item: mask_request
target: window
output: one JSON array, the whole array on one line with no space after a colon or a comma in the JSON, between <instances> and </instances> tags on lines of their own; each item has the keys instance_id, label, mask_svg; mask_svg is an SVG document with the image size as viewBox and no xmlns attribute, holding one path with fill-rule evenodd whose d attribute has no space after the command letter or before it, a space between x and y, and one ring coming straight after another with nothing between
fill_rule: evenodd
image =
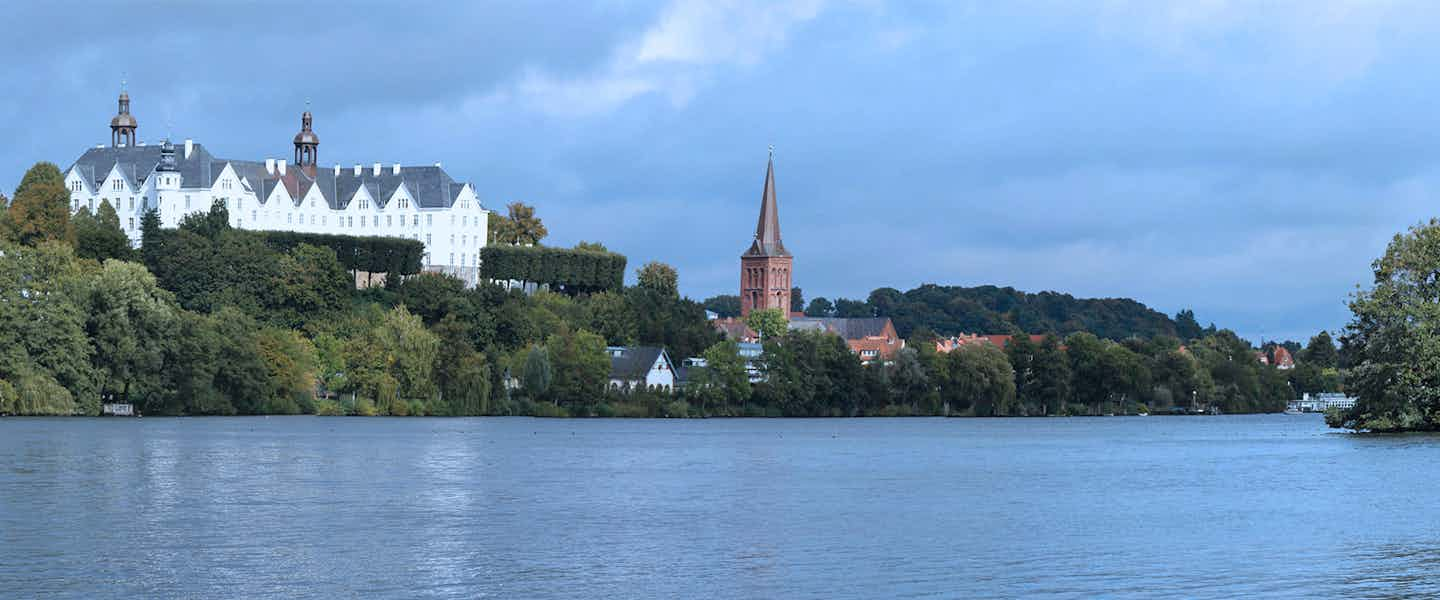
<instances>
[{"instance_id":1,"label":"window","mask_svg":"<svg viewBox=\"0 0 1440 600\"><path fill-rule=\"evenodd\" d=\"M433 226L433 215L426 214L426 226L429 227Z\"/></svg>"},{"instance_id":2,"label":"window","mask_svg":"<svg viewBox=\"0 0 1440 600\"><path fill-rule=\"evenodd\" d=\"M469 224L469 220L468 216L463 216L462 219L462 226L468 226Z\"/></svg>"},{"instance_id":3,"label":"window","mask_svg":"<svg viewBox=\"0 0 1440 600\"><path fill-rule=\"evenodd\" d=\"M191 197L188 193L185 197L185 201L184 206L187 211L191 208Z\"/></svg>"},{"instance_id":4,"label":"window","mask_svg":"<svg viewBox=\"0 0 1440 600\"><path fill-rule=\"evenodd\" d=\"M417 214L413 216L412 223L412 227L417 227L419 226L420 216ZM403 215L402 218L403 220Z\"/></svg>"},{"instance_id":5,"label":"window","mask_svg":"<svg viewBox=\"0 0 1440 600\"><path fill-rule=\"evenodd\" d=\"M360 227L363 228L366 226L367 217L362 215L360 218Z\"/></svg>"},{"instance_id":6,"label":"window","mask_svg":"<svg viewBox=\"0 0 1440 600\"><path fill-rule=\"evenodd\" d=\"M81 191L81 182L78 180L73 180L70 184L70 188L72 192L77 192Z\"/></svg>"},{"instance_id":7,"label":"window","mask_svg":"<svg viewBox=\"0 0 1440 600\"><path fill-rule=\"evenodd\" d=\"M252 221L256 221L257 219L257 211L252 210Z\"/></svg>"},{"instance_id":8,"label":"window","mask_svg":"<svg viewBox=\"0 0 1440 600\"><path fill-rule=\"evenodd\" d=\"M425 238L425 242L427 246L428 247L431 243L432 239L431 238L431 234L427 233Z\"/></svg>"},{"instance_id":9,"label":"window","mask_svg":"<svg viewBox=\"0 0 1440 600\"><path fill-rule=\"evenodd\" d=\"M461 238L461 245L463 246L468 244L468 236L462 235Z\"/></svg>"},{"instance_id":10,"label":"window","mask_svg":"<svg viewBox=\"0 0 1440 600\"><path fill-rule=\"evenodd\" d=\"M449 238L449 244L454 246L455 242L455 235L450 233Z\"/></svg>"},{"instance_id":11,"label":"window","mask_svg":"<svg viewBox=\"0 0 1440 600\"><path fill-rule=\"evenodd\" d=\"M316 215L311 214L310 219L310 223L312 226L316 224Z\"/></svg>"},{"instance_id":12,"label":"window","mask_svg":"<svg viewBox=\"0 0 1440 600\"><path fill-rule=\"evenodd\" d=\"M386 226L388 227L393 225L392 220L392 216L390 215L386 215Z\"/></svg>"},{"instance_id":13,"label":"window","mask_svg":"<svg viewBox=\"0 0 1440 600\"><path fill-rule=\"evenodd\" d=\"M447 264L452 265L456 264L455 263L454 254L452 251L450 254L449 252L449 259L447 263Z\"/></svg>"},{"instance_id":14,"label":"window","mask_svg":"<svg viewBox=\"0 0 1440 600\"><path fill-rule=\"evenodd\" d=\"M327 216L322 215L320 223L323 226L327 225Z\"/></svg>"},{"instance_id":15,"label":"window","mask_svg":"<svg viewBox=\"0 0 1440 600\"><path fill-rule=\"evenodd\" d=\"M135 229L135 221L134 217L130 217L128 220L128 229L132 231Z\"/></svg>"},{"instance_id":16,"label":"window","mask_svg":"<svg viewBox=\"0 0 1440 600\"><path fill-rule=\"evenodd\" d=\"M347 227L354 227L354 218L352 217L348 217L347 220Z\"/></svg>"},{"instance_id":17,"label":"window","mask_svg":"<svg viewBox=\"0 0 1440 600\"><path fill-rule=\"evenodd\" d=\"M287 224L293 224L293 220L294 216L293 213L287 213Z\"/></svg>"},{"instance_id":18,"label":"window","mask_svg":"<svg viewBox=\"0 0 1440 600\"><path fill-rule=\"evenodd\" d=\"M135 207L134 208L135 198L132 196L128 198L128 210L133 211Z\"/></svg>"},{"instance_id":19,"label":"window","mask_svg":"<svg viewBox=\"0 0 1440 600\"><path fill-rule=\"evenodd\" d=\"M367 198L361 198L359 204L359 209L369 209L369 202Z\"/></svg>"},{"instance_id":20,"label":"window","mask_svg":"<svg viewBox=\"0 0 1440 600\"><path fill-rule=\"evenodd\" d=\"M88 200L88 210L93 213L95 210L95 202L93 198Z\"/></svg>"}]
</instances>

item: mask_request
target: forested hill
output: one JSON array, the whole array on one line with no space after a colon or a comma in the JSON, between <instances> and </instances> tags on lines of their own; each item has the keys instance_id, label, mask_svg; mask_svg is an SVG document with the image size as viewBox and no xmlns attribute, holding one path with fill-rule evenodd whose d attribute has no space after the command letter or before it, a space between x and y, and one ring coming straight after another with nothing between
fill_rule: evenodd
<instances>
[{"instance_id":1,"label":"forested hill","mask_svg":"<svg viewBox=\"0 0 1440 600\"><path fill-rule=\"evenodd\" d=\"M1123 298L1079 299L1067 294L1052 292L1028 293L1008 287L985 286L975 287L942 286L927 284L905 292L890 288L881 288L872 292L865 304L878 316L886 316L892 319L900 335L907 337L918 328L927 328L941 335L965 333L1054 333L1063 335L1086 330L1099 337L1119 340L1134 336L1145 338L1161 335L1177 336L1177 324L1166 315L1133 300Z\"/></svg>"}]
</instances>

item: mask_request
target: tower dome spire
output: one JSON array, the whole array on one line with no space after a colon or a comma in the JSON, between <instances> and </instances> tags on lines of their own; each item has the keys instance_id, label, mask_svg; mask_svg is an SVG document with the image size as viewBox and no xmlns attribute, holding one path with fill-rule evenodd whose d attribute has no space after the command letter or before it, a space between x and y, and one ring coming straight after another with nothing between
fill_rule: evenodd
<instances>
[{"instance_id":1,"label":"tower dome spire","mask_svg":"<svg viewBox=\"0 0 1440 600\"><path fill-rule=\"evenodd\" d=\"M116 147L127 146L133 146L137 143L136 133L138 126L138 121L130 114L130 98L126 89L126 82L122 78L122 88L118 98L118 110L117 115L113 117L110 125L112 132L112 146Z\"/></svg>"},{"instance_id":2,"label":"tower dome spire","mask_svg":"<svg viewBox=\"0 0 1440 600\"><path fill-rule=\"evenodd\" d=\"M295 158L296 167L309 167L312 171L317 163L319 138L312 130L312 115L309 109L309 99L306 100L307 107L302 116L302 129L294 138Z\"/></svg>"}]
</instances>

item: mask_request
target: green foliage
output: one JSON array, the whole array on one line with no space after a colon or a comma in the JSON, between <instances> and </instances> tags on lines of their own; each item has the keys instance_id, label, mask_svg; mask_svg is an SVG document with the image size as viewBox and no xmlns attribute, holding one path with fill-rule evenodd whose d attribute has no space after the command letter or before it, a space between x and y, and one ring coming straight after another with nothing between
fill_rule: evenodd
<instances>
[{"instance_id":1,"label":"green foliage","mask_svg":"<svg viewBox=\"0 0 1440 600\"><path fill-rule=\"evenodd\" d=\"M945 375L940 387L943 398L952 411L970 411L976 416L1000 416L1013 414L1015 395L1015 374L1003 351L989 344L971 344L951 352L946 356Z\"/></svg>"},{"instance_id":2,"label":"green foliage","mask_svg":"<svg viewBox=\"0 0 1440 600\"><path fill-rule=\"evenodd\" d=\"M534 207L515 201L507 206L508 216L504 218L492 212L488 225L490 232L490 241L497 244L510 245L535 246L549 234L543 223L535 214Z\"/></svg>"},{"instance_id":3,"label":"green foliage","mask_svg":"<svg viewBox=\"0 0 1440 600\"><path fill-rule=\"evenodd\" d=\"M44 241L59 241L71 244L75 243L75 230L70 218L69 193L64 184L63 175L53 163L41 162L31 167L24 175L5 213L5 237L22 244L34 246Z\"/></svg>"},{"instance_id":4,"label":"green foliage","mask_svg":"<svg viewBox=\"0 0 1440 600\"><path fill-rule=\"evenodd\" d=\"M401 277L421 272L424 253L424 244L418 240L390 237L308 233L285 231L246 231L260 237L266 245L279 252L289 252L301 246L306 245L330 249L344 270L374 273L386 273L398 281Z\"/></svg>"},{"instance_id":5,"label":"green foliage","mask_svg":"<svg viewBox=\"0 0 1440 600\"><path fill-rule=\"evenodd\" d=\"M801 312L805 309L805 304L803 290L799 287L792 287L790 299L791 304L788 310L792 313Z\"/></svg>"},{"instance_id":6,"label":"green foliage","mask_svg":"<svg viewBox=\"0 0 1440 600\"><path fill-rule=\"evenodd\" d=\"M582 329L572 332L567 330L552 335L547 339L545 347L554 365L554 380L548 391L555 403L568 406L573 413L579 410L586 415L604 393L610 366L604 340L596 334Z\"/></svg>"},{"instance_id":7,"label":"green foliage","mask_svg":"<svg viewBox=\"0 0 1440 600\"><path fill-rule=\"evenodd\" d=\"M107 200L102 200L96 215L92 216L87 208L76 213L72 218L76 236L76 252L78 257L101 261L109 259L129 260L132 254L128 238L121 228L119 218Z\"/></svg>"},{"instance_id":8,"label":"green foliage","mask_svg":"<svg viewBox=\"0 0 1440 600\"><path fill-rule=\"evenodd\" d=\"M741 303L738 295L728 294L722 294L707 299L702 302L705 309L716 313L719 318L731 318L740 316L741 310Z\"/></svg>"},{"instance_id":9,"label":"green foliage","mask_svg":"<svg viewBox=\"0 0 1440 600\"><path fill-rule=\"evenodd\" d=\"M946 336L967 333L1011 334L1021 331L1040 334L1054 333L1062 336L1081 331L1091 332L1100 338L1118 340L1134 337L1148 338L1158 335L1176 335L1175 325L1163 314L1129 299L1077 299L1069 295L1051 292L1033 294L991 286L968 288L926 284L903 293L890 288L876 289L862 307L847 301L836 301L836 316L873 316L891 317L900 336L908 338L916 329L925 328Z\"/></svg>"},{"instance_id":10,"label":"green foliage","mask_svg":"<svg viewBox=\"0 0 1440 600\"><path fill-rule=\"evenodd\" d=\"M706 349L703 355L707 366L698 369L693 379L693 388L686 392L696 399L701 411L713 414L733 414L749 400L751 392L751 386L744 359L740 356L738 344L734 341L723 340Z\"/></svg>"},{"instance_id":11,"label":"green foliage","mask_svg":"<svg viewBox=\"0 0 1440 600\"><path fill-rule=\"evenodd\" d=\"M642 289L649 290L666 297L678 297L678 274L672 266L658 261L652 261L643 266L637 273L638 284Z\"/></svg>"},{"instance_id":12,"label":"green foliage","mask_svg":"<svg viewBox=\"0 0 1440 600\"><path fill-rule=\"evenodd\" d=\"M588 293L622 288L626 261L624 255L587 250L547 248L530 246L489 245L481 250L481 278L496 281L516 281L542 284L569 293Z\"/></svg>"},{"instance_id":13,"label":"green foliage","mask_svg":"<svg viewBox=\"0 0 1440 600\"><path fill-rule=\"evenodd\" d=\"M1346 378L1346 390L1358 400L1352 410L1329 420L1334 426L1373 431L1440 430L1440 288L1434 274L1440 271L1440 220L1433 219L1394 237L1381 257L1373 263L1374 273L1373 288L1355 293L1350 303L1353 318L1346 327L1342 342L1355 362Z\"/></svg>"},{"instance_id":14,"label":"green foliage","mask_svg":"<svg viewBox=\"0 0 1440 600\"><path fill-rule=\"evenodd\" d=\"M817 297L810 302L804 309L805 316L810 317L829 317L834 316L835 308L831 301L823 297Z\"/></svg>"},{"instance_id":15,"label":"green foliage","mask_svg":"<svg viewBox=\"0 0 1440 600\"><path fill-rule=\"evenodd\" d=\"M549 358L549 354L544 346L532 346L524 352L521 375L521 385L527 396L533 400L540 400L549 398L549 391L555 379L554 369Z\"/></svg>"},{"instance_id":16,"label":"green foliage","mask_svg":"<svg viewBox=\"0 0 1440 600\"><path fill-rule=\"evenodd\" d=\"M745 320L746 325L760 335L761 341L781 337L785 333L788 327L788 321L780 310L772 308L770 309L752 310Z\"/></svg>"}]
</instances>

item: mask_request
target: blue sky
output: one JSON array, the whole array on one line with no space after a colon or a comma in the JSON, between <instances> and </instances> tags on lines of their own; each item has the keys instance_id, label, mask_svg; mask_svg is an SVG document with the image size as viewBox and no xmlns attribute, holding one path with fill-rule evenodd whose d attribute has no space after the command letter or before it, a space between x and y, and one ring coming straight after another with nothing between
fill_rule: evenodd
<instances>
[{"instance_id":1,"label":"blue sky","mask_svg":"<svg viewBox=\"0 0 1440 600\"><path fill-rule=\"evenodd\" d=\"M0 71L8 88L0 97L0 188L11 190L29 164L44 159L66 166L89 145L107 142L120 80L126 77L143 140L194 138L225 158L287 157L307 98L315 115L322 164L443 163L455 177L475 182L489 208L519 200L536 206L557 245L596 239L628 255L633 266L660 259L680 269L682 291L695 298L736 291L738 254L747 246L758 207L767 145L774 144L783 232L806 297L863 297L876 286L995 284L1093 297L1132 297L1168 314L1184 308L1253 339L1300 338L1345 324L1345 301L1394 233L1438 213L1438 10L1423 2L1162 2L680 1L612 2L322 4L24 4L9 8L14 23Z\"/></svg>"}]
</instances>

